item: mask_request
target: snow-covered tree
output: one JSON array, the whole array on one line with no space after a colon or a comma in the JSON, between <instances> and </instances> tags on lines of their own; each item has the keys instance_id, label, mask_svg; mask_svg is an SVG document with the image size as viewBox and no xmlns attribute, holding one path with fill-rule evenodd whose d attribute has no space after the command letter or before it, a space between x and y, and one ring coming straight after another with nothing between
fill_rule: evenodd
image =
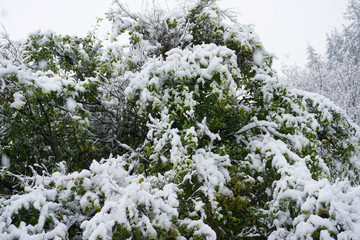
<instances>
[{"instance_id":1,"label":"snow-covered tree","mask_svg":"<svg viewBox=\"0 0 360 240\"><path fill-rule=\"evenodd\" d=\"M1 72L1 98L0 117L2 137L0 141L1 152L12 160L10 169L22 173L29 170L28 166L35 164L43 165L50 170L54 168L55 164L65 160L70 170L76 170L88 167L92 160L101 158L110 154L120 154L123 150L116 141L122 141L131 145L136 137L142 134L142 122L138 120L134 126L131 120L135 117L135 111L129 107L124 106L125 98L124 93L125 83L112 80L131 67L125 63L124 54L119 46L110 46L104 50L92 31L84 38L57 35L51 32L38 32L30 35L26 41L19 46L10 41L5 34L0 48L2 52L1 64L3 68ZM131 142L126 141L131 138Z\"/></svg>"},{"instance_id":2,"label":"snow-covered tree","mask_svg":"<svg viewBox=\"0 0 360 240\"><path fill-rule=\"evenodd\" d=\"M73 99L86 98L84 85L89 81L78 81L77 75L81 78L85 78L79 66L79 61L85 69L88 62L80 60L83 56L72 51L82 49L78 46L84 43L79 39L72 39L68 37L59 37L51 33L43 34L37 33L29 36L28 40L16 50L20 53L16 62L12 63L10 59L2 58L1 63L2 67L1 76L2 81L1 102L1 114L2 136L0 145L2 152L12 159L14 167L24 170L23 165L31 165L35 163L44 163L48 166L67 158L80 161L89 149L80 147L86 145L87 134L84 130L86 124L85 115L76 110L81 105ZM77 63L71 58L74 56L79 59ZM90 69L87 73L94 72Z\"/></svg>"},{"instance_id":3,"label":"snow-covered tree","mask_svg":"<svg viewBox=\"0 0 360 240\"><path fill-rule=\"evenodd\" d=\"M345 27L344 32L344 46L342 50L345 56L347 55L351 56L355 63L357 65L360 61L360 49L359 45L360 39L360 1L358 0L350 0L348 6L347 11L345 14L345 18L350 22L348 26Z\"/></svg>"},{"instance_id":4,"label":"snow-covered tree","mask_svg":"<svg viewBox=\"0 0 360 240\"><path fill-rule=\"evenodd\" d=\"M334 62L335 63L341 63L346 55L343 50L344 50L344 41L343 34L338 32L335 28L330 34L327 34L327 39L326 37L327 42L326 51L326 59L329 59L328 63L329 67L333 67Z\"/></svg>"},{"instance_id":5,"label":"snow-covered tree","mask_svg":"<svg viewBox=\"0 0 360 240\"><path fill-rule=\"evenodd\" d=\"M327 37L327 54L328 62L329 66L333 66L333 63L343 63L347 58L351 58L354 63L357 64L360 62L360 50L359 46L360 38L360 0L349 0L346 12L345 11L344 17L348 22L341 33L336 30L332 31Z\"/></svg>"},{"instance_id":6,"label":"snow-covered tree","mask_svg":"<svg viewBox=\"0 0 360 240\"><path fill-rule=\"evenodd\" d=\"M358 95L360 91L359 85L360 65L359 59L360 59L359 45L360 39L360 19L358 16L360 1L356 0L350 0L345 17L350 20L349 24L345 26L343 31L339 32L335 30L327 36L327 46L325 58L320 55L311 47L308 48L308 63L305 69L297 67L286 67L283 72L285 76L285 80L293 87L304 90L319 93L324 95L346 110L349 116L355 123L360 124L359 114L360 115Z\"/></svg>"},{"instance_id":7,"label":"snow-covered tree","mask_svg":"<svg viewBox=\"0 0 360 240\"><path fill-rule=\"evenodd\" d=\"M86 147L97 146L96 141L88 143L94 136L106 138L96 154L104 159L93 161L87 169L73 171L67 162L77 160L66 156L50 171L33 167L33 175L17 174L3 167L2 176L16 178L23 189L15 193L1 196L0 201L0 239L240 239L244 238L273 239L350 239L359 236L360 207L359 166L359 128L346 120L345 113L323 96L290 89L278 81L271 67L271 60L252 27L235 22L230 24L226 16L212 0L201 0L169 11L155 10L142 14L132 12L117 2L107 16L113 24L111 38L114 42L108 48L100 47L87 63L84 41L78 40L79 45L73 49L81 55L71 65L61 64L61 56L69 51L51 52L45 63L23 59L18 64L3 56L1 75L5 82L12 80L15 86L5 84L3 92L12 93L3 106L15 112L37 104L29 101L29 91L39 91L41 97L48 97L48 104L63 98L54 110L54 118L63 111L73 118L69 125L84 130ZM130 44L123 46L115 39L127 32ZM83 70L89 63L91 71ZM68 144L70 150L79 146ZM11 121L4 113L1 118ZM15 88L20 84L27 88Z\"/></svg>"}]
</instances>

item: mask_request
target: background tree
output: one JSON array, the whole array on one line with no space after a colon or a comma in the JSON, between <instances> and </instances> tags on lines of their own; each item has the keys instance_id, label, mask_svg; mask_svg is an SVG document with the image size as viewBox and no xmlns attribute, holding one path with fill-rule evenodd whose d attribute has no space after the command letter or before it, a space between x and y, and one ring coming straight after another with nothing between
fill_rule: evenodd
<instances>
[{"instance_id":1,"label":"background tree","mask_svg":"<svg viewBox=\"0 0 360 240\"><path fill-rule=\"evenodd\" d=\"M360 124L359 116L360 112L358 95L360 90L358 81L360 72L360 57L359 47L360 37L359 28L360 24L359 11L360 2L357 0L350 0L348 6L347 11L344 17L350 21L341 33L335 30L327 36L327 49L325 58L316 53L310 45L308 49L308 63L305 69L302 70L296 67L288 67L284 70L285 80L289 85L299 89L315 92L322 94L329 98L346 110L349 116L355 123Z\"/></svg>"}]
</instances>

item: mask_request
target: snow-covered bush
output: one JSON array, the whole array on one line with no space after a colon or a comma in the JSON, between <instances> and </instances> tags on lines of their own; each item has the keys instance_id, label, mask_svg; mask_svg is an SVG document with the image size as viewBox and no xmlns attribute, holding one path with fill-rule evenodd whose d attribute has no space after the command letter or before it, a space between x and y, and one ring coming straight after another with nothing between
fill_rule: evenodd
<instances>
[{"instance_id":1,"label":"snow-covered bush","mask_svg":"<svg viewBox=\"0 0 360 240\"><path fill-rule=\"evenodd\" d=\"M93 159L99 160L110 153L119 154L123 150L116 141L120 140L128 143L125 138L129 138L129 132L133 135L140 134L141 130L135 132L136 127L127 127L133 124L130 120L134 117L133 110L124 106L125 98L123 94L125 83L115 80L118 76L131 68L122 55L121 46L110 46L104 49L92 33L83 38L57 35L51 32L37 32L29 35L28 39L19 46L6 39L5 34L0 48L2 55L0 62L2 67L0 71L1 79L1 102L0 111L1 133L0 146L1 152L11 159L11 170L22 174L34 163L42 164L50 170L58 163L65 160L69 169L74 170L88 168Z\"/></svg>"},{"instance_id":2,"label":"snow-covered bush","mask_svg":"<svg viewBox=\"0 0 360 240\"><path fill-rule=\"evenodd\" d=\"M26 167L35 163L44 164L49 168L58 162L68 159L68 163L73 162L72 166L82 168L89 165L85 163L89 154L92 158L91 152L88 128L88 115L82 103L89 102L94 83L89 79L80 80L82 73L78 73L79 69L79 64L72 63L71 57L76 55L80 59L80 54L72 53L72 49L81 49L82 41L65 37L61 38L50 32L45 34L37 33L30 35L28 40L18 48L19 55L16 62L4 58L0 60L2 67L0 71L2 88L1 92L0 121L2 126L1 133L0 147L2 154L6 154L12 161L11 169L23 173ZM82 59L81 66L87 64Z\"/></svg>"},{"instance_id":3,"label":"snow-covered bush","mask_svg":"<svg viewBox=\"0 0 360 240\"><path fill-rule=\"evenodd\" d=\"M108 138L103 142L118 145L100 148L97 154L102 160L94 160L87 169L69 172L66 155L50 173L45 168L31 174L16 174L4 168L1 176L16 178L24 189L20 192L0 198L0 235L2 239L241 239L245 238L272 239L356 239L359 234L360 191L359 186L359 128L346 120L345 113L323 96L289 89L277 80L271 68L271 59L251 27L237 23L227 24L226 17L213 0L201 0L194 4L175 9L171 12L154 11L143 15L132 13L119 3L107 16L113 23L112 38L115 42L106 49L101 49L94 70L82 80L70 75L77 74L76 66L67 73L59 67L58 77L61 89L69 85L86 97L93 96L101 107L94 110L89 102L82 102L81 98L74 96L67 105L83 111L77 121L84 121L84 128L92 140L94 136ZM19 89L8 104L14 109L20 110L29 103ZM130 47L121 47L116 40L118 35L126 32L130 35ZM39 86L43 77L32 77L31 86ZM29 75L48 71L35 70L28 65ZM95 95L86 94L90 85ZM50 90L54 98L61 95ZM111 128L107 121L113 121L115 127Z\"/></svg>"}]
</instances>

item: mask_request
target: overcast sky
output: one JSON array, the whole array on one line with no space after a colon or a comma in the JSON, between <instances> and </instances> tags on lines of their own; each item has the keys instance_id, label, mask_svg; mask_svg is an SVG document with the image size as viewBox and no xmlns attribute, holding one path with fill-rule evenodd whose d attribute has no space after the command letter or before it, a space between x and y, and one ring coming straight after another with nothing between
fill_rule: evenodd
<instances>
[{"instance_id":1,"label":"overcast sky","mask_svg":"<svg viewBox=\"0 0 360 240\"><path fill-rule=\"evenodd\" d=\"M309 43L323 54L326 44L326 34L335 28L340 29L344 23L343 14L346 10L347 0L221 0L217 3L223 8L231 8L238 16L239 22L254 25L255 29L267 50L275 54L279 58L275 62L278 70L282 64L294 64L303 65L306 60L306 48ZM104 13L111 7L112 0L0 0L0 23L3 24L12 39L20 39L26 37L28 33L38 30L52 30L60 34L78 35L83 36L96 22L96 17L104 17ZM145 0L121 0L128 3L134 8L139 8ZM174 0L167 0L171 8ZM157 0L162 4L165 0Z\"/></svg>"}]
</instances>

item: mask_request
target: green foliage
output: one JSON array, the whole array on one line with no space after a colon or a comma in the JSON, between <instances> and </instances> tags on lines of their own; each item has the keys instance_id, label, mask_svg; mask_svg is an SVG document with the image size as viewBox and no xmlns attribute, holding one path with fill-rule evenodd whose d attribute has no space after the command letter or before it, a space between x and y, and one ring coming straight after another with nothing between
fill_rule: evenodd
<instances>
[{"instance_id":1,"label":"green foliage","mask_svg":"<svg viewBox=\"0 0 360 240\"><path fill-rule=\"evenodd\" d=\"M12 216L12 221L15 226L18 227L20 226L21 222L23 222L26 224L35 225L39 222L38 221L40 215L40 211L32 206L28 206L30 207L23 207L19 209L17 213Z\"/></svg>"},{"instance_id":2,"label":"green foliage","mask_svg":"<svg viewBox=\"0 0 360 240\"><path fill-rule=\"evenodd\" d=\"M27 166L35 163L44 164L51 169L54 164L68 158L71 169L87 167L89 155L91 156L91 141L88 137L87 124L87 114L78 105L70 106L66 103L73 102L76 104L74 98L82 99L85 97L77 93L74 88L75 83L70 80L68 84L61 85L56 81L52 82L54 89L49 91L45 91L30 78L23 82L19 78L21 77L11 74L3 76L7 85L13 85L15 88L6 88L1 94L3 102L1 108L3 131L3 136L0 143L2 153L7 155L13 162L12 166L20 172L24 172ZM50 82L57 77L52 73L48 73L41 76L31 76L35 78L43 78L43 83ZM14 97L16 93L21 93L21 106L14 106ZM75 159L79 161L78 163L74 162Z\"/></svg>"},{"instance_id":3,"label":"green foliage","mask_svg":"<svg viewBox=\"0 0 360 240\"><path fill-rule=\"evenodd\" d=\"M94 32L84 38L65 36L59 36L52 33L43 33L39 32L31 35L18 50L20 54L21 64L12 65L4 59L3 64L5 68L1 75L4 88L0 93L0 116L2 138L0 140L0 151L11 159L10 171L28 174L32 165L37 164L43 165L51 171L56 163L66 160L69 171L87 168L93 159L100 159L111 154L120 154L125 150L116 142L123 142L133 146L137 144L142 136L144 122L134 113L133 106L122 106L124 101L123 89L125 83L114 83L109 80L123 73L125 69L129 69L126 62L118 67L117 63L123 61L118 49L102 49L101 43L94 37ZM5 182L8 190L12 191L11 182Z\"/></svg>"},{"instance_id":4,"label":"green foliage","mask_svg":"<svg viewBox=\"0 0 360 240\"><path fill-rule=\"evenodd\" d=\"M70 76L72 76L82 81L89 77L96 77L96 68L98 64L99 51L101 47L101 43L97 41L93 32L84 38L65 36L59 36L51 32L45 33L38 32L29 36L26 42L22 45L21 50L25 64L35 70L49 71L49 70L56 74Z\"/></svg>"}]
</instances>

